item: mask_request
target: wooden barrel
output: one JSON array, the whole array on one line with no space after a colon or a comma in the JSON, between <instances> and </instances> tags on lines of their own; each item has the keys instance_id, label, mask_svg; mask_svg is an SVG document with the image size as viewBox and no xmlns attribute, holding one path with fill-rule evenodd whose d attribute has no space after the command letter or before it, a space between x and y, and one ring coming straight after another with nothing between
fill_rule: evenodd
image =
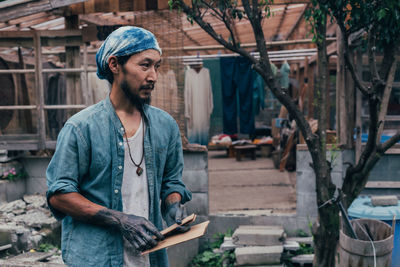
<instances>
[{"instance_id":1,"label":"wooden barrel","mask_svg":"<svg viewBox=\"0 0 400 267\"><path fill-rule=\"evenodd\" d=\"M356 267L374 267L374 252L371 241L368 238L367 234L370 233L375 248L376 262L376 267L391 267L391 263L393 244L393 235L391 226L384 222L372 219L356 219L351 221L354 229L359 239L354 239L348 236L347 231L341 230L340 235L338 253L336 262L336 266L345 267L353 266Z\"/></svg>"}]
</instances>

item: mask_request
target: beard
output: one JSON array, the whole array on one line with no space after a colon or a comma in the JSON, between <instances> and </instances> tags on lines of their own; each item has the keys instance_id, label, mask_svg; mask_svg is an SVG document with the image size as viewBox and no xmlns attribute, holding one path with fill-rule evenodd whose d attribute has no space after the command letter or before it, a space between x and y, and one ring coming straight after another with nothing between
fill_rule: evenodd
<instances>
[{"instance_id":1,"label":"beard","mask_svg":"<svg viewBox=\"0 0 400 267\"><path fill-rule=\"evenodd\" d=\"M151 100L151 97L149 96L144 98L139 95L139 94L140 93L133 91L125 79L121 84L121 88L125 95L131 103L134 106L140 110L142 110L144 104L150 104ZM139 91L145 89L153 89L154 87L154 85L147 85L149 86L144 86L139 88Z\"/></svg>"}]
</instances>

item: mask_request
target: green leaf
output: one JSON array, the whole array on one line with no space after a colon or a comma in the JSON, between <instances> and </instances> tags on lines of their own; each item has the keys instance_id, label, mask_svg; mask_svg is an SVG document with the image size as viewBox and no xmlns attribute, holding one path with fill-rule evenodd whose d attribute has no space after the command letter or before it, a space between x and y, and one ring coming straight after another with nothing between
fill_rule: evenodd
<instances>
[{"instance_id":1,"label":"green leaf","mask_svg":"<svg viewBox=\"0 0 400 267\"><path fill-rule=\"evenodd\" d=\"M378 12L378 20L382 20L386 15L386 13L385 9L380 9Z\"/></svg>"}]
</instances>

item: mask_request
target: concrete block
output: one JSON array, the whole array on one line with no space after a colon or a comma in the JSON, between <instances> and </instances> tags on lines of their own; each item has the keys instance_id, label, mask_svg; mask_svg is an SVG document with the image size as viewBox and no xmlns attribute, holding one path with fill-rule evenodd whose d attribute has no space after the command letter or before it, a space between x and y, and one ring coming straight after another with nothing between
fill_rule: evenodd
<instances>
[{"instance_id":1,"label":"concrete block","mask_svg":"<svg viewBox=\"0 0 400 267\"><path fill-rule=\"evenodd\" d=\"M45 194L45 193L47 190L46 177L40 177L42 178L37 177L31 178L33 177L30 177L26 179L26 194Z\"/></svg>"},{"instance_id":2,"label":"concrete block","mask_svg":"<svg viewBox=\"0 0 400 267\"><path fill-rule=\"evenodd\" d=\"M296 153L296 170L299 171L313 171L310 165L312 162L311 156L307 150L297 150Z\"/></svg>"},{"instance_id":3,"label":"concrete block","mask_svg":"<svg viewBox=\"0 0 400 267\"><path fill-rule=\"evenodd\" d=\"M189 189L192 192L204 192L204 193L208 192L208 173L206 169L201 169L203 170L185 170L184 169L182 178L184 183Z\"/></svg>"},{"instance_id":4,"label":"concrete block","mask_svg":"<svg viewBox=\"0 0 400 267\"><path fill-rule=\"evenodd\" d=\"M238 246L233 243L233 238L231 237L224 237L224 242L221 244L220 249L223 251L230 251L236 249Z\"/></svg>"},{"instance_id":5,"label":"concrete block","mask_svg":"<svg viewBox=\"0 0 400 267\"><path fill-rule=\"evenodd\" d=\"M170 266L179 267L184 267L188 266L189 262L198 254L199 248L199 241L198 239L194 239L168 248L167 251L169 260L169 264Z\"/></svg>"},{"instance_id":6,"label":"concrete block","mask_svg":"<svg viewBox=\"0 0 400 267\"><path fill-rule=\"evenodd\" d=\"M235 250L236 260L236 264L239 266L246 265L279 264L280 262L281 255L283 251L283 246L252 246L248 247L240 247Z\"/></svg>"},{"instance_id":7,"label":"concrete block","mask_svg":"<svg viewBox=\"0 0 400 267\"><path fill-rule=\"evenodd\" d=\"M3 245L11 244L12 240L11 237L11 233L8 231L0 231L0 246L5 246Z\"/></svg>"},{"instance_id":8,"label":"concrete block","mask_svg":"<svg viewBox=\"0 0 400 267\"><path fill-rule=\"evenodd\" d=\"M207 216L208 214L208 206L209 208L208 201L208 194L206 193L192 193L192 200L186 203L185 204L187 210L187 214L196 213L194 214Z\"/></svg>"},{"instance_id":9,"label":"concrete block","mask_svg":"<svg viewBox=\"0 0 400 267\"><path fill-rule=\"evenodd\" d=\"M22 178L21 179L17 179L13 181L5 181L2 185L3 189L2 190L6 196L4 197L5 201L9 202L22 198L22 197L25 193L26 189L26 179Z\"/></svg>"},{"instance_id":10,"label":"concrete block","mask_svg":"<svg viewBox=\"0 0 400 267\"><path fill-rule=\"evenodd\" d=\"M332 181L337 187L341 188L343 183L343 173L341 172L331 172L331 175Z\"/></svg>"},{"instance_id":11,"label":"concrete block","mask_svg":"<svg viewBox=\"0 0 400 267\"><path fill-rule=\"evenodd\" d=\"M255 227L247 226L243 227L241 226L237 229L236 229L233 235L233 240L234 244L238 245L253 246L268 246L281 245L284 237L284 231L282 227L276 226L253 226Z\"/></svg>"},{"instance_id":12,"label":"concrete block","mask_svg":"<svg viewBox=\"0 0 400 267\"><path fill-rule=\"evenodd\" d=\"M208 153L207 151L199 152L192 152L184 151L184 170L200 170L207 169L208 167Z\"/></svg>"},{"instance_id":13,"label":"concrete block","mask_svg":"<svg viewBox=\"0 0 400 267\"><path fill-rule=\"evenodd\" d=\"M316 189L315 180L315 176L314 171L297 171L296 176L296 188L297 192L306 193L315 193Z\"/></svg>"},{"instance_id":14,"label":"concrete block","mask_svg":"<svg viewBox=\"0 0 400 267\"><path fill-rule=\"evenodd\" d=\"M49 163L51 159L51 157L26 157L21 159L21 163L23 164L24 168L28 175L28 177L45 178L46 176L46 170Z\"/></svg>"},{"instance_id":15,"label":"concrete block","mask_svg":"<svg viewBox=\"0 0 400 267\"><path fill-rule=\"evenodd\" d=\"M297 205L296 207L297 211L297 215L301 217L307 217L309 216L314 217L312 216L317 216L317 210L316 193L305 193L297 192Z\"/></svg>"}]
</instances>

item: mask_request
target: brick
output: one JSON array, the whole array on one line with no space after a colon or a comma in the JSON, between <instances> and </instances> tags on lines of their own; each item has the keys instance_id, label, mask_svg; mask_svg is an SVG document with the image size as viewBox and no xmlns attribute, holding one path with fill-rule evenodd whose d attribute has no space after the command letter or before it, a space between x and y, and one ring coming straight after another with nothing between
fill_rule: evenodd
<instances>
[{"instance_id":1,"label":"brick","mask_svg":"<svg viewBox=\"0 0 400 267\"><path fill-rule=\"evenodd\" d=\"M282 243L281 239L283 238L284 232L283 228L278 226L241 226L234 232L233 237L234 243L238 245L255 246L264 246L281 245Z\"/></svg>"},{"instance_id":2,"label":"brick","mask_svg":"<svg viewBox=\"0 0 400 267\"><path fill-rule=\"evenodd\" d=\"M246 247L240 247L235 250L236 260L236 264L239 266L248 265L279 264L280 262L281 255L283 251L283 246L250 246Z\"/></svg>"}]
</instances>

